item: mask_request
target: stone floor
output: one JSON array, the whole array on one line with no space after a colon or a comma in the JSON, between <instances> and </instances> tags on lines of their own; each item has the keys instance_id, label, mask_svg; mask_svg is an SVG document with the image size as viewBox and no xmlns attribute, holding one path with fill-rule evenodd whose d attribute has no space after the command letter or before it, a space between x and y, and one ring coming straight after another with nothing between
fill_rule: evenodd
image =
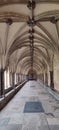
<instances>
[{"instance_id":1,"label":"stone floor","mask_svg":"<svg viewBox=\"0 0 59 130\"><path fill-rule=\"evenodd\" d=\"M37 81L38 82L34 81L30 81L28 82L24 85L24 86L14 97L6 106L0 113L0 130L59 130L59 101L54 98L51 94L49 94L48 90L42 83Z\"/></svg>"}]
</instances>

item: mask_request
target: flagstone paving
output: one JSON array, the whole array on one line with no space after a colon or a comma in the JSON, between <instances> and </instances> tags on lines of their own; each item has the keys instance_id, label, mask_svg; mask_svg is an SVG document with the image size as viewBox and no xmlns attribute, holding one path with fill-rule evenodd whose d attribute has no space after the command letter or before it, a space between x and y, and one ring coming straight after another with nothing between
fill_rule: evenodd
<instances>
[{"instance_id":1,"label":"flagstone paving","mask_svg":"<svg viewBox=\"0 0 59 130\"><path fill-rule=\"evenodd\" d=\"M59 130L59 101L55 99L53 95L50 93L49 92L48 88L43 85L40 81L30 81L26 83L23 87L14 97L6 106L0 113L0 130Z\"/></svg>"}]
</instances>

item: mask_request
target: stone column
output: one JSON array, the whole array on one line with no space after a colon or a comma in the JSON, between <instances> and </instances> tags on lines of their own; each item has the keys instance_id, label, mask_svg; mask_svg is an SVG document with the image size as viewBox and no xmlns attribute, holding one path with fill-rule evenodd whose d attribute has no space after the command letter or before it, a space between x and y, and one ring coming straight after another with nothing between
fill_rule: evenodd
<instances>
[{"instance_id":1,"label":"stone column","mask_svg":"<svg viewBox=\"0 0 59 130\"><path fill-rule=\"evenodd\" d=\"M19 82L21 82L21 76L19 72Z\"/></svg>"},{"instance_id":2,"label":"stone column","mask_svg":"<svg viewBox=\"0 0 59 130\"><path fill-rule=\"evenodd\" d=\"M20 83L21 81L21 73L20 75Z\"/></svg>"},{"instance_id":3,"label":"stone column","mask_svg":"<svg viewBox=\"0 0 59 130\"><path fill-rule=\"evenodd\" d=\"M48 76L46 71L45 74L45 84L48 85Z\"/></svg>"},{"instance_id":4,"label":"stone column","mask_svg":"<svg viewBox=\"0 0 59 130\"><path fill-rule=\"evenodd\" d=\"M18 84L20 81L20 76L18 72Z\"/></svg>"},{"instance_id":5,"label":"stone column","mask_svg":"<svg viewBox=\"0 0 59 130\"><path fill-rule=\"evenodd\" d=\"M45 83L45 71L44 73L44 85Z\"/></svg>"},{"instance_id":6,"label":"stone column","mask_svg":"<svg viewBox=\"0 0 59 130\"><path fill-rule=\"evenodd\" d=\"M16 86L15 85L15 73L13 71L12 76L12 87Z\"/></svg>"},{"instance_id":7,"label":"stone column","mask_svg":"<svg viewBox=\"0 0 59 130\"><path fill-rule=\"evenodd\" d=\"M11 71L9 75L10 77L10 86L12 86L12 75Z\"/></svg>"},{"instance_id":8,"label":"stone column","mask_svg":"<svg viewBox=\"0 0 59 130\"><path fill-rule=\"evenodd\" d=\"M18 85L19 82L19 73L16 73L16 79Z\"/></svg>"},{"instance_id":9,"label":"stone column","mask_svg":"<svg viewBox=\"0 0 59 130\"><path fill-rule=\"evenodd\" d=\"M21 83L22 81L22 73L21 75Z\"/></svg>"},{"instance_id":10,"label":"stone column","mask_svg":"<svg viewBox=\"0 0 59 130\"><path fill-rule=\"evenodd\" d=\"M51 21L54 25L55 24L58 36L58 44L59 42L59 20L58 19L54 19Z\"/></svg>"},{"instance_id":11,"label":"stone column","mask_svg":"<svg viewBox=\"0 0 59 130\"><path fill-rule=\"evenodd\" d=\"M0 70L0 96L4 96L4 69L2 67Z\"/></svg>"},{"instance_id":12,"label":"stone column","mask_svg":"<svg viewBox=\"0 0 59 130\"><path fill-rule=\"evenodd\" d=\"M42 80L44 84L44 73L42 73Z\"/></svg>"},{"instance_id":13,"label":"stone column","mask_svg":"<svg viewBox=\"0 0 59 130\"><path fill-rule=\"evenodd\" d=\"M55 22L58 35L58 39L59 37L59 20L55 20L57 21Z\"/></svg>"},{"instance_id":14,"label":"stone column","mask_svg":"<svg viewBox=\"0 0 59 130\"><path fill-rule=\"evenodd\" d=\"M54 88L54 80L53 75L53 71L50 71L50 86L53 90Z\"/></svg>"}]
</instances>

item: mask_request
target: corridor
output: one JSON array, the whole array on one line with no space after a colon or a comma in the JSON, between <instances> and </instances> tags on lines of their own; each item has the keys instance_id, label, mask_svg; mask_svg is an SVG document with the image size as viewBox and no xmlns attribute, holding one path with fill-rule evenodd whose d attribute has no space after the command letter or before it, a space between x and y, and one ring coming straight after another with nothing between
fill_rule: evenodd
<instances>
[{"instance_id":1,"label":"corridor","mask_svg":"<svg viewBox=\"0 0 59 130\"><path fill-rule=\"evenodd\" d=\"M57 100L49 93L48 88L49 87L45 87L41 82L37 81L30 81L26 83L23 87L14 97L6 106L0 113L0 130L59 130L59 101Z\"/></svg>"}]
</instances>

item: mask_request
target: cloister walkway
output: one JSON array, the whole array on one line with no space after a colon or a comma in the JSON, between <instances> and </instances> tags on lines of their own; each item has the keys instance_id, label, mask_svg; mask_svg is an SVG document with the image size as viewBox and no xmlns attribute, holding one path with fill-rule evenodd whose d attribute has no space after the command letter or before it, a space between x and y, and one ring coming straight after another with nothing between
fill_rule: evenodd
<instances>
[{"instance_id":1,"label":"cloister walkway","mask_svg":"<svg viewBox=\"0 0 59 130\"><path fill-rule=\"evenodd\" d=\"M27 82L24 86L14 97L6 106L0 113L0 130L59 130L59 101L54 98L49 92L47 88L47 87L44 86L41 82L37 81L31 81Z\"/></svg>"}]
</instances>

